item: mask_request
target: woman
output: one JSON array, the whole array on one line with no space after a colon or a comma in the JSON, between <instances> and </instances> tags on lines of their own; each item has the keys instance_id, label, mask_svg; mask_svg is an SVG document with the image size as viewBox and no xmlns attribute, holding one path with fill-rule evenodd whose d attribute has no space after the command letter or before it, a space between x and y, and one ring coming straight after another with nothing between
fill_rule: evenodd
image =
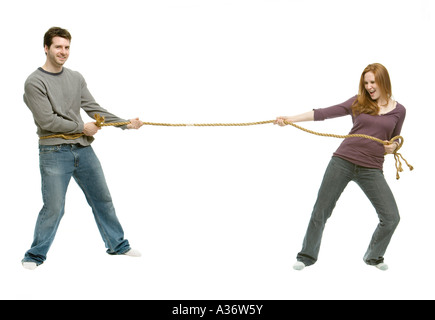
<instances>
[{"instance_id":1,"label":"woman","mask_svg":"<svg viewBox=\"0 0 435 320\"><path fill-rule=\"evenodd\" d=\"M385 146L377 142L363 138L348 138L343 141L333 156L326 170L318 195L303 243L302 251L297 254L297 261L293 267L296 270L301 270L305 267L314 264L317 260L322 236L326 221L331 215L337 201L345 188L350 181L354 181L360 186L375 208L380 221L372 237L370 244L363 258L366 264L375 266L382 270L387 270L388 266L384 262L384 255L391 238L400 220L398 209L393 195L383 175L384 155L394 153L399 144L395 142ZM400 134L406 112L404 106L393 100L390 79L387 69L381 64L375 63L367 66L361 76L358 95L340 104L328 108L318 109L295 116L283 116L276 119L275 123L283 127L287 122L318 121L347 115L351 115L353 122L353 126L349 134L363 134L373 136L382 140L386 141Z\"/></svg>"}]
</instances>

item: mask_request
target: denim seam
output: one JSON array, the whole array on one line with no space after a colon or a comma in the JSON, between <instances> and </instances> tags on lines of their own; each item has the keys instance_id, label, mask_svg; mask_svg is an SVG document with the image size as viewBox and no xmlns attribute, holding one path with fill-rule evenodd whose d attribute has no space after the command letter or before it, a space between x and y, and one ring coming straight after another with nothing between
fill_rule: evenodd
<instances>
[{"instance_id":1,"label":"denim seam","mask_svg":"<svg viewBox=\"0 0 435 320\"><path fill-rule=\"evenodd\" d=\"M75 175L75 178L78 184L79 184L87 199L89 201L93 211L95 210L95 206L91 198L83 186L85 186L84 185L81 180L77 177ZM107 234L104 229L105 228L99 228L99 229L104 235L105 242L109 245L109 249L113 251L113 246ZM102 225L100 219L98 215L94 212L94 217L96 220L98 225Z\"/></svg>"}]
</instances>

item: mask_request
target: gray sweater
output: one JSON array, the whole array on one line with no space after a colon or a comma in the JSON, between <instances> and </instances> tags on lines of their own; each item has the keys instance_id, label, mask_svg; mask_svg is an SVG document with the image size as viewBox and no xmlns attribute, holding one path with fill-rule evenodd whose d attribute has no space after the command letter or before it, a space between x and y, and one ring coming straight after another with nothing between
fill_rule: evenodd
<instances>
[{"instance_id":1,"label":"gray sweater","mask_svg":"<svg viewBox=\"0 0 435 320\"><path fill-rule=\"evenodd\" d=\"M67 134L82 133L85 126L80 114L80 109L83 109L93 120L95 112L105 117L105 122L125 122L126 120L118 117L110 113L99 105L92 96L82 75L78 72L65 68L59 73L51 73L46 71L41 68L39 68L26 79L25 86L24 101L33 114L34 120L37 127L37 133L39 137L60 133ZM83 136L74 140L67 140L60 138L41 139L39 143L45 145L53 145L78 143L84 146L90 145L95 138L88 136ZM120 128L125 129L126 125Z\"/></svg>"}]
</instances>

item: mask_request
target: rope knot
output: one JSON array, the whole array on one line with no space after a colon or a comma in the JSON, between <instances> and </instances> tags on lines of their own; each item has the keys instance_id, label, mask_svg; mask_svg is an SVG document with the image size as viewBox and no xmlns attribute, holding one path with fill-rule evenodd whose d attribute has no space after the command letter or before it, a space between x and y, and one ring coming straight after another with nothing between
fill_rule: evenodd
<instances>
[{"instance_id":1,"label":"rope knot","mask_svg":"<svg viewBox=\"0 0 435 320\"><path fill-rule=\"evenodd\" d=\"M95 120L96 118L96 123L95 123L98 127L102 127L102 124L103 126L105 120L104 116L99 115L101 114L96 113L95 115L94 113Z\"/></svg>"},{"instance_id":2,"label":"rope knot","mask_svg":"<svg viewBox=\"0 0 435 320\"><path fill-rule=\"evenodd\" d=\"M392 144L395 140L398 140L398 145L396 149L393 154L395 159L396 173L396 180L400 179L399 172L403 172L402 162L401 164L400 157L406 163L410 170L411 171L414 169L412 165L410 165L402 155L401 153L397 153L402 146L404 142L404 141L403 137L399 136L394 136L388 143L388 144Z\"/></svg>"},{"instance_id":3,"label":"rope knot","mask_svg":"<svg viewBox=\"0 0 435 320\"><path fill-rule=\"evenodd\" d=\"M396 170L396 178L397 180L400 179L399 172L403 172L402 164L400 160L400 157L406 163L410 170L411 171L414 169L412 165L409 164L405 158L401 154L396 151L394 154Z\"/></svg>"}]
</instances>

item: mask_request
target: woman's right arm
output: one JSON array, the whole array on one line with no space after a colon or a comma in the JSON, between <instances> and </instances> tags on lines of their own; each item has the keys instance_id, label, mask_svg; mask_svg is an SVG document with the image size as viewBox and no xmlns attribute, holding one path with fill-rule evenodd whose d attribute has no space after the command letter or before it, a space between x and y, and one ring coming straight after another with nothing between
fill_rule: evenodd
<instances>
[{"instance_id":1,"label":"woman's right arm","mask_svg":"<svg viewBox=\"0 0 435 320\"><path fill-rule=\"evenodd\" d=\"M277 117L274 123L274 124L278 124L280 126L284 126L287 124L284 122L292 122L290 123L299 122L310 121L314 121L314 110L308 112L293 116L283 116Z\"/></svg>"},{"instance_id":2,"label":"woman's right arm","mask_svg":"<svg viewBox=\"0 0 435 320\"><path fill-rule=\"evenodd\" d=\"M316 121L322 121L326 119L330 119L344 116L352 114L352 109L351 107L357 97L358 96L354 96L344 102L330 107L317 109L301 114L293 116L285 116L277 117L274 123L284 127L287 124L284 122L291 122Z\"/></svg>"}]
</instances>

